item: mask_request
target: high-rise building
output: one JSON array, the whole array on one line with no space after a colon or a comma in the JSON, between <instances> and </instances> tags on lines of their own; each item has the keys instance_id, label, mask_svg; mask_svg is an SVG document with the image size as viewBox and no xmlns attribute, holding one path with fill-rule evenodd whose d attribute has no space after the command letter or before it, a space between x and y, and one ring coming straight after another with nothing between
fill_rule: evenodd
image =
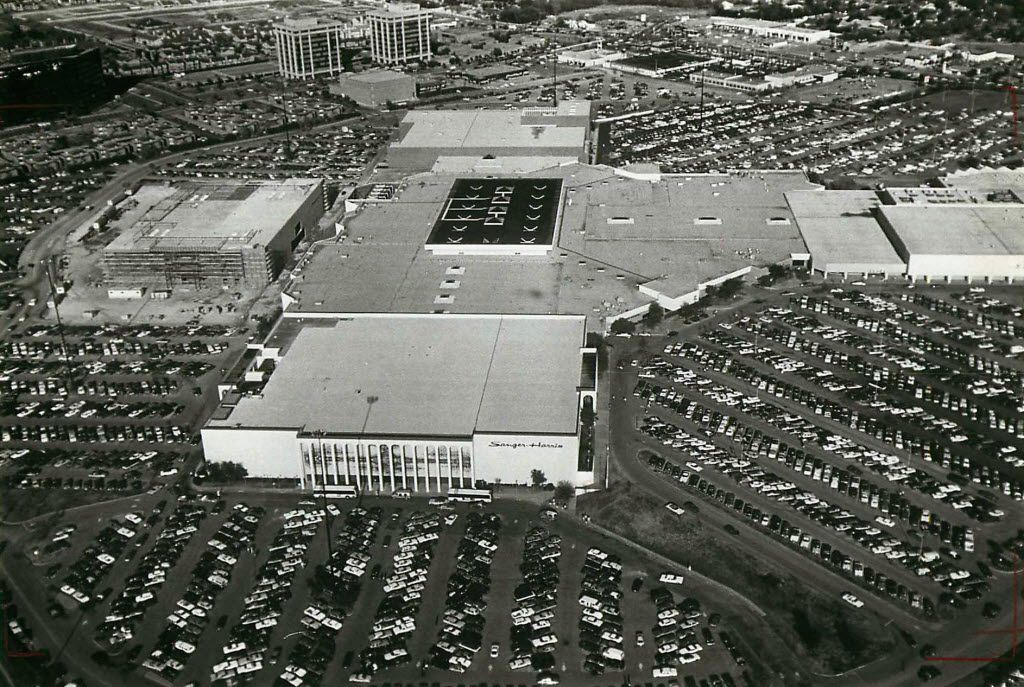
<instances>
[{"instance_id":1,"label":"high-rise building","mask_svg":"<svg viewBox=\"0 0 1024 687\"><path fill-rule=\"evenodd\" d=\"M346 50L351 50L354 43L362 42L365 37L365 27L359 22L327 22L315 18L305 19L287 19L275 26L275 39L280 74L289 79L306 79L325 74L334 76L345 71L343 56Z\"/></svg>"},{"instance_id":2,"label":"high-rise building","mask_svg":"<svg viewBox=\"0 0 1024 687\"><path fill-rule=\"evenodd\" d=\"M366 15L369 23L371 56L375 62L386 64L399 64L431 58L430 35L430 11L410 3L391 3L382 9L370 12Z\"/></svg>"}]
</instances>

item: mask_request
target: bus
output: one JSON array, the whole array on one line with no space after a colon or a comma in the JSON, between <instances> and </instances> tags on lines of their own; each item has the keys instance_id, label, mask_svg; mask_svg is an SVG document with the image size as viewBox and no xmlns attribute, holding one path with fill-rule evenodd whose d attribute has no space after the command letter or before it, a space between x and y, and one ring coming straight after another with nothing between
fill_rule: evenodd
<instances>
[{"instance_id":1,"label":"bus","mask_svg":"<svg viewBox=\"0 0 1024 687\"><path fill-rule=\"evenodd\" d=\"M482 489L460 488L450 488L447 493L447 501L452 502L477 503L491 503L492 497L490 490Z\"/></svg>"},{"instance_id":2,"label":"bus","mask_svg":"<svg viewBox=\"0 0 1024 687\"><path fill-rule=\"evenodd\" d=\"M358 488L353 485L329 485L321 486L315 490L314 494L322 496L326 498L334 498L349 499L358 497Z\"/></svg>"}]
</instances>

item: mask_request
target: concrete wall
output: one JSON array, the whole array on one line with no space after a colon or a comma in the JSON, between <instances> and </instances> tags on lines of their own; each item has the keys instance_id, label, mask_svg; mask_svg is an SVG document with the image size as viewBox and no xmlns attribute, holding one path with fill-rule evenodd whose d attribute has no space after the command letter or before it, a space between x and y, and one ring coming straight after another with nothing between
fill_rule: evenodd
<instances>
[{"instance_id":1,"label":"concrete wall","mask_svg":"<svg viewBox=\"0 0 1024 687\"><path fill-rule=\"evenodd\" d=\"M912 255L908 260L907 275L913 278L926 278L940 279L946 277L957 279L965 278L1002 280L1008 277L1017 280L1024 279L1024 255Z\"/></svg>"},{"instance_id":2,"label":"concrete wall","mask_svg":"<svg viewBox=\"0 0 1024 687\"><path fill-rule=\"evenodd\" d=\"M291 216L265 248L270 260L271 277L275 279L293 252L297 237L296 228L300 226L304 233L304 240L311 240L317 229L318 223L325 211L324 182L320 181L315 192L310 195Z\"/></svg>"},{"instance_id":3,"label":"concrete wall","mask_svg":"<svg viewBox=\"0 0 1024 687\"><path fill-rule=\"evenodd\" d=\"M579 441L577 435L530 435L476 434L473 439L473 449L476 479L491 482L531 484L531 470L538 469L544 472L547 481L554 483L565 480L580 486L581 473L577 472ZM590 484L589 480L582 484Z\"/></svg>"},{"instance_id":4,"label":"concrete wall","mask_svg":"<svg viewBox=\"0 0 1024 687\"><path fill-rule=\"evenodd\" d=\"M299 479L301 474L301 465L298 440L296 430L212 428L208 427L201 430L203 450L207 461L212 463L230 461L239 463L247 469L250 476L258 477L289 478Z\"/></svg>"}]
</instances>

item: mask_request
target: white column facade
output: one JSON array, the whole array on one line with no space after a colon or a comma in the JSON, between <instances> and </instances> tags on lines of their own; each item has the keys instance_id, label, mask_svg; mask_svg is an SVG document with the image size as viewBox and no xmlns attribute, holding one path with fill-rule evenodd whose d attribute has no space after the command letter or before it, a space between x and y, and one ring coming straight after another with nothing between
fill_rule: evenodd
<instances>
[{"instance_id":1,"label":"white column facade","mask_svg":"<svg viewBox=\"0 0 1024 687\"><path fill-rule=\"evenodd\" d=\"M408 489L415 492L444 493L451 487L472 487L475 482L472 440L429 439L397 440L391 438L301 437L300 442L300 480L302 487L314 489L324 484L325 478L327 485L352 485L369 494L389 494L399 489Z\"/></svg>"}]
</instances>

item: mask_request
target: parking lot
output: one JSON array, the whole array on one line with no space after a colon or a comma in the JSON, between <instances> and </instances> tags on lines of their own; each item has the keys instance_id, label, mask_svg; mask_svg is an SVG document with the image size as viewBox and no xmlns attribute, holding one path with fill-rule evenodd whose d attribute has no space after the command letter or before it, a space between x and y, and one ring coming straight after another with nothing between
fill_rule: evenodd
<instances>
[{"instance_id":1,"label":"parking lot","mask_svg":"<svg viewBox=\"0 0 1024 687\"><path fill-rule=\"evenodd\" d=\"M71 496L74 491L137 491L176 477L184 468L186 459L196 454L198 423L212 397L214 383L241 352L241 337L235 329L220 327L103 326L66 329L63 341L55 325L37 325L11 333L0 345L0 388L4 391L0 411L0 433L5 447L0 465L0 477L9 489L21 490L26 499L36 490L59 490ZM7 513L20 501L10 495Z\"/></svg>"},{"instance_id":2,"label":"parking lot","mask_svg":"<svg viewBox=\"0 0 1024 687\"><path fill-rule=\"evenodd\" d=\"M426 681L443 682L618 684L624 675L703 686L742 684L747 661L710 597L694 595L683 575L667 575L614 542L603 542L555 512L513 501L481 506L374 499L298 503L291 499L218 499L212 496L158 500L153 495L72 528L56 521L37 537L46 557L38 561L56 589L49 603L53 631L72 627L80 615L89 620L71 631L107 658L93 661L100 671L132 660L139 668L123 677L128 685L150 673L172 683L286 685L334 684L338 680L394 685Z\"/></svg>"},{"instance_id":3,"label":"parking lot","mask_svg":"<svg viewBox=\"0 0 1024 687\"><path fill-rule=\"evenodd\" d=\"M799 94L752 99L737 103L712 94L706 95L702 113L700 102L691 101L612 122L602 134L600 160L614 165L653 163L666 172L693 173L731 169L804 169L830 178L851 173L875 177L922 177L956 169L967 164L999 164L1014 153L1009 145L1013 130L1001 125L1006 116L997 93L979 94L970 102L959 92L853 109L802 99Z\"/></svg>"},{"instance_id":4,"label":"parking lot","mask_svg":"<svg viewBox=\"0 0 1024 687\"><path fill-rule=\"evenodd\" d=\"M1024 370L1015 336L1021 324L1019 296L1010 291L975 288L911 290L825 286L768 296L699 324L684 324L685 333L638 341L641 354L621 359L614 373L624 395L613 401L613 413L621 406L645 451L630 458L678 493L665 508L686 518L694 508L711 509L811 565L810 576L844 580L843 601L858 610L868 600L904 610L904 626L922 626L939 617L976 625L1007 612L1007 573L1022 545L1018 531L1024 497L1020 402ZM724 531L738 537L741 529L727 524Z\"/></svg>"}]
</instances>

